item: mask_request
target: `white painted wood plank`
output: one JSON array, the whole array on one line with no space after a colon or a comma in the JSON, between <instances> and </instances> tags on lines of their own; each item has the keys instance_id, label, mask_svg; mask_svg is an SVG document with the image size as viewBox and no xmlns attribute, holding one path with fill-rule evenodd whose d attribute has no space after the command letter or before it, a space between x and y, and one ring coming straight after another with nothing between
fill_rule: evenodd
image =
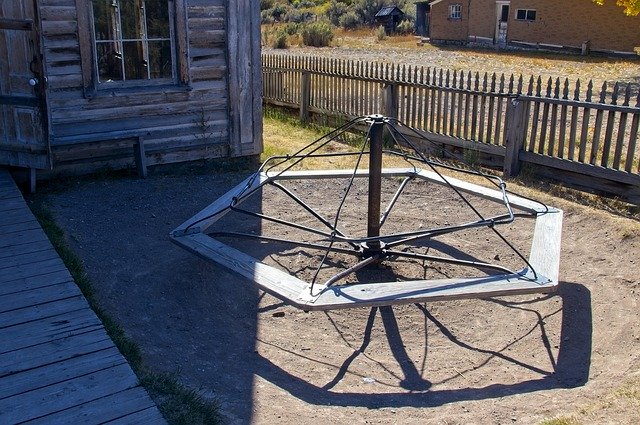
<instances>
[{"instance_id":1,"label":"white painted wood plank","mask_svg":"<svg viewBox=\"0 0 640 425\"><path fill-rule=\"evenodd\" d=\"M243 276L257 283L260 288L280 298L296 300L301 291L307 288L308 284L282 271L261 263L252 257L226 245L204 234L192 234L172 239L175 243L200 256L230 269Z\"/></svg>"},{"instance_id":2,"label":"white painted wood plank","mask_svg":"<svg viewBox=\"0 0 640 425\"><path fill-rule=\"evenodd\" d=\"M37 390L47 386L56 384L126 363L125 360L115 346L58 362L23 371L2 377L0 381L0 399L18 395L31 391Z\"/></svg>"},{"instance_id":3,"label":"white painted wood plank","mask_svg":"<svg viewBox=\"0 0 640 425\"><path fill-rule=\"evenodd\" d=\"M0 354L0 377L49 364L54 363L96 351L102 350L113 347L113 343L104 330L105 329L98 329L93 331L78 335L73 335L65 338L40 345L28 347L22 349Z\"/></svg>"},{"instance_id":4,"label":"white painted wood plank","mask_svg":"<svg viewBox=\"0 0 640 425\"><path fill-rule=\"evenodd\" d=\"M306 179L339 178L348 178L353 174L353 170L311 170L307 171L288 171L281 174L275 173L268 173L269 177L279 180ZM445 175L445 177L450 184L463 192L477 195L482 198L502 203L502 194L499 190L490 188L467 182ZM406 176L415 175L426 180L442 185L446 186L447 184L439 175L434 172L418 169L417 175L412 168L402 168L386 169L381 170L384 177ZM524 211L537 212L545 211L544 205L537 202L532 201L509 194L509 200L513 206ZM360 178L368 177L368 169L357 170L356 176Z\"/></svg>"},{"instance_id":5,"label":"white painted wood plank","mask_svg":"<svg viewBox=\"0 0 640 425\"><path fill-rule=\"evenodd\" d=\"M138 384L137 379L127 364L123 364L114 367L43 388L3 399L0 399L0 415L6 423L16 423L38 418L66 409L86 403L134 387Z\"/></svg>"},{"instance_id":6,"label":"white painted wood plank","mask_svg":"<svg viewBox=\"0 0 640 425\"><path fill-rule=\"evenodd\" d=\"M561 239L563 216L563 211L555 209L552 212L538 217L534 228L534 233L529 261L531 265L537 273L541 274L557 283L559 278L559 274L561 247Z\"/></svg>"},{"instance_id":7,"label":"white painted wood plank","mask_svg":"<svg viewBox=\"0 0 640 425\"><path fill-rule=\"evenodd\" d=\"M210 215L227 207L242 189L246 187L254 176L252 175L227 192L200 212L176 228L173 232L180 232L185 230L193 223L198 223L195 225L202 233L215 222L225 215L225 213L220 214L213 218L206 218ZM246 195L261 185L268 178L264 175L258 175L245 193Z\"/></svg>"},{"instance_id":8,"label":"white painted wood plank","mask_svg":"<svg viewBox=\"0 0 640 425\"><path fill-rule=\"evenodd\" d=\"M118 423L122 424L126 423L139 424L149 423L160 424L166 423L144 389L140 387L136 387L110 395L103 398L79 405L72 408L24 423L26 425L57 425L80 424L90 425L95 424ZM147 422L147 418L153 418L153 422Z\"/></svg>"},{"instance_id":9,"label":"white painted wood plank","mask_svg":"<svg viewBox=\"0 0 640 425\"><path fill-rule=\"evenodd\" d=\"M485 298L499 296L554 292L557 283L551 283L541 284L518 278L512 274L511 278L495 277L437 280L432 281L426 280L421 281L374 283L363 285L344 285L327 288L316 300L305 305L304 310L322 310L368 306L379 306L459 299L478 298Z\"/></svg>"}]
</instances>

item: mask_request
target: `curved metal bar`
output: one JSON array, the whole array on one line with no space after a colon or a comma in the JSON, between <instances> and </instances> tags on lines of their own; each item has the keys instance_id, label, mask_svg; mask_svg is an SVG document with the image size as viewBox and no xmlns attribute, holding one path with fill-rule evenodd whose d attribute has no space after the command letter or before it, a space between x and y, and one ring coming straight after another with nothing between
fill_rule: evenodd
<instances>
[{"instance_id":1,"label":"curved metal bar","mask_svg":"<svg viewBox=\"0 0 640 425\"><path fill-rule=\"evenodd\" d=\"M353 273L365 267L370 264L374 263L380 260L381 256L377 255L374 255L363 260L343 271L333 276L325 282L324 286L329 286L352 273Z\"/></svg>"},{"instance_id":2,"label":"curved metal bar","mask_svg":"<svg viewBox=\"0 0 640 425\"><path fill-rule=\"evenodd\" d=\"M507 274L517 274L517 273L505 267L489 263L463 260L431 255L408 252L404 251L386 250L385 255L418 259L444 263L453 264L477 268L490 269L501 271Z\"/></svg>"},{"instance_id":3,"label":"curved metal bar","mask_svg":"<svg viewBox=\"0 0 640 425\"><path fill-rule=\"evenodd\" d=\"M237 237L241 238L265 240L265 241L286 243L309 248L322 250L326 250L328 247L324 245L316 244L311 243L271 237L244 233L240 232L212 232L207 235L214 237ZM333 252L357 256L360 256L359 251L343 248L332 247L329 249Z\"/></svg>"},{"instance_id":4,"label":"curved metal bar","mask_svg":"<svg viewBox=\"0 0 640 425\"><path fill-rule=\"evenodd\" d=\"M380 220L380 227L382 227L386 221L394 206L400 196L409 182L413 180L416 177L410 176L404 179L396 191L393 197L389 203L382 216Z\"/></svg>"},{"instance_id":5,"label":"curved metal bar","mask_svg":"<svg viewBox=\"0 0 640 425\"><path fill-rule=\"evenodd\" d=\"M231 205L230 209L233 211L254 217L286 226L309 232L318 235L324 236L330 238L332 237L332 234L305 226L269 216L265 215L266 214L257 213L239 208ZM349 242L345 241L341 241L344 242Z\"/></svg>"}]
</instances>

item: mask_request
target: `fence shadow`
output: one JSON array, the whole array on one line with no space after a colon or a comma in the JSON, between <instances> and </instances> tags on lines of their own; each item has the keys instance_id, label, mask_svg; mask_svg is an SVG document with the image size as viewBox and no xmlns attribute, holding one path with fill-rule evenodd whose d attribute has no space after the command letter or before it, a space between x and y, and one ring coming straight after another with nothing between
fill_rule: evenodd
<instances>
[{"instance_id":1,"label":"fence shadow","mask_svg":"<svg viewBox=\"0 0 640 425\"><path fill-rule=\"evenodd\" d=\"M561 283L558 295L562 300L562 321L559 347L552 374L541 370L546 376L513 384L492 384L479 388L468 388L432 390L430 381L416 369L405 350L392 307L384 307L379 309L390 349L405 376L398 384L409 392L383 393L375 394L334 392L330 391L348 372L353 361L365 351L371 339L371 333L378 309L373 308L370 313L360 347L343 361L335 377L325 386L316 386L290 373L263 356L257 355L255 366L255 373L301 400L314 405L322 405L376 408L387 407L434 407L454 402L489 399L544 390L577 387L584 385L588 380L591 360L592 328L591 294L585 286L575 283ZM424 313L425 317L456 345L472 351L481 351L538 372L535 366L523 363L499 352L477 348L470 342L461 341L422 306L415 306ZM534 310L527 306L532 301L516 302L490 300L505 308ZM543 319L539 316L538 323L542 329L542 342L552 358L551 347L547 339Z\"/></svg>"}]
</instances>

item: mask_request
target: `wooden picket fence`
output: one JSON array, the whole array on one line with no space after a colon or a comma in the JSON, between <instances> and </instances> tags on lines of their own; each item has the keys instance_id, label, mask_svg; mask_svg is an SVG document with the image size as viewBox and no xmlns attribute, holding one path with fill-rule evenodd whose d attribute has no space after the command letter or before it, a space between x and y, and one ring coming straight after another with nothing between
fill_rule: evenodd
<instances>
[{"instance_id":1,"label":"wooden picket fence","mask_svg":"<svg viewBox=\"0 0 640 425\"><path fill-rule=\"evenodd\" d=\"M616 83L612 88L606 83L597 88L590 82L533 78L477 73L369 62L305 57L266 53L262 56L263 96L265 103L298 109L302 120L307 120L312 114L345 118L379 113L396 118L408 125L423 132L431 140L444 147L456 149L469 149L482 154L487 165L502 166L506 175L513 176L527 163L536 172L591 191L608 193L640 205L640 148L637 143L640 119L640 93L637 85Z\"/></svg>"}]
</instances>

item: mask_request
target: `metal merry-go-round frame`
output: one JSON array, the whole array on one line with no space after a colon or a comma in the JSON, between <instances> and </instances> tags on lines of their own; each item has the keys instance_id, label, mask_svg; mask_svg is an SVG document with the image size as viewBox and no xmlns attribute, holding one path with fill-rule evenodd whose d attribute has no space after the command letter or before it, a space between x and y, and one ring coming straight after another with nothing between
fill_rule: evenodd
<instances>
[{"instance_id":1,"label":"metal merry-go-round frame","mask_svg":"<svg viewBox=\"0 0 640 425\"><path fill-rule=\"evenodd\" d=\"M455 168L426 158L398 128L402 123L377 115L358 118L312 143L293 155L271 158L262 165L259 170L171 232L171 241L206 259L223 266L255 282L261 289L294 306L307 311L370 306L379 306L441 300L553 292L558 284L562 211L534 200L508 193L502 179L477 172L493 183L493 189L441 174L438 167ZM478 219L470 222L428 229L386 234L381 229L406 185L413 179L419 179L447 187L477 214ZM350 183L359 178L368 179L367 220L367 234L358 236L345 234L338 229L338 212L333 223L326 219L280 183L290 180L325 179L347 179ZM249 255L220 241L220 237L247 238L292 244L299 247L353 255L359 260L356 264L339 271L324 282L302 280L278 268L268 265ZM510 270L498 264L430 255L394 248L409 243L473 228L490 228L520 256L526 266L520 270ZM345 277L372 264L398 258L408 258L454 264L493 271L485 276L381 282L338 283ZM370 125L361 152L348 154L359 155L354 169L294 171L292 167L306 158L331 155L316 153L319 149L355 125L364 123ZM318 221L320 229L243 209L241 204L266 185L275 186ZM208 233L213 225L230 212L245 214L312 234L323 242L298 241L241 232L219 231ZM535 218L535 223L529 257L525 258L497 231L497 227L523 217ZM504 206L505 213L486 218L464 197L466 193ZM382 168L383 153L408 157L430 169L413 168ZM385 210L381 213L381 181L387 177L398 177L403 179ZM384 128L395 142L395 146L404 148L401 152L384 149ZM369 170L359 169L358 165L364 154L369 156ZM347 186L343 201L350 191Z\"/></svg>"}]
</instances>

